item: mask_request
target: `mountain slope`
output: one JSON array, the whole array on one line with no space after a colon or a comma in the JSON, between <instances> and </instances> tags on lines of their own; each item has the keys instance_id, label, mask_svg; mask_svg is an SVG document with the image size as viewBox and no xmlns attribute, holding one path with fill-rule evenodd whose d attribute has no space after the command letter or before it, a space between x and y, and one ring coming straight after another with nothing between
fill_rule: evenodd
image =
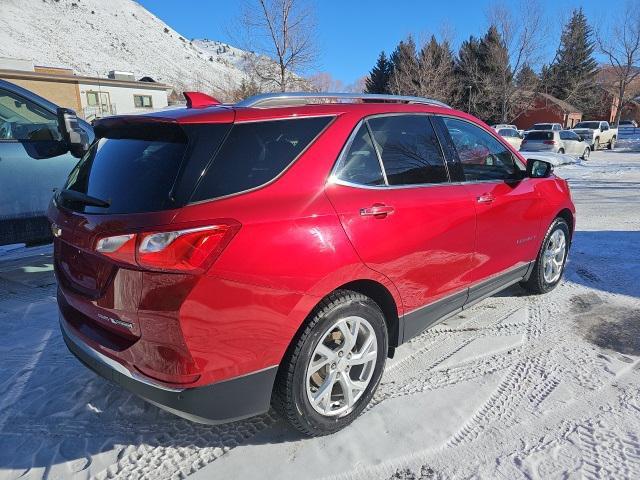
<instances>
[{"instance_id":1,"label":"mountain slope","mask_svg":"<svg viewBox=\"0 0 640 480\"><path fill-rule=\"evenodd\" d=\"M105 76L109 70L132 71L137 78L148 76L182 90L195 89L224 96L226 92L240 84L245 75L242 70L242 59L246 52L222 43L213 41L197 41L191 42L141 6L132 0L1 0L0 17L0 57L31 59L38 65L71 67L79 74Z\"/></svg>"}]
</instances>

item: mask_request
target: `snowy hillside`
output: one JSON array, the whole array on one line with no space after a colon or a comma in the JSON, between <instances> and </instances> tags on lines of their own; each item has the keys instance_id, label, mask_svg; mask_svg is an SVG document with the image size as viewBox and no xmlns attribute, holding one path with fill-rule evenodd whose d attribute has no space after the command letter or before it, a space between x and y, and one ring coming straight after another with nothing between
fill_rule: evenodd
<instances>
[{"instance_id":1,"label":"snowy hillside","mask_svg":"<svg viewBox=\"0 0 640 480\"><path fill-rule=\"evenodd\" d=\"M109 70L132 71L137 78L147 76L174 86L179 90L196 89L221 95L240 83L243 77L242 60L246 52L223 43L209 40L192 42L132 0L0 0L0 57L31 59L38 65L71 67L79 74L105 76Z\"/></svg>"}]
</instances>

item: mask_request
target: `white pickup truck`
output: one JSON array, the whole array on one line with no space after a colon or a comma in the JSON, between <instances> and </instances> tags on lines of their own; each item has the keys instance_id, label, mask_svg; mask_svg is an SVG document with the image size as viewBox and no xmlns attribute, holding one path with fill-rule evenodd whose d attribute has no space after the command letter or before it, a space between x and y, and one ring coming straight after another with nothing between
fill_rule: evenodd
<instances>
[{"instance_id":1,"label":"white pickup truck","mask_svg":"<svg viewBox=\"0 0 640 480\"><path fill-rule=\"evenodd\" d=\"M617 129L611 127L607 121L582 121L575 125L572 131L580 136L589 144L592 151L600 149L603 145L607 145L607 149L613 149L617 140Z\"/></svg>"}]
</instances>

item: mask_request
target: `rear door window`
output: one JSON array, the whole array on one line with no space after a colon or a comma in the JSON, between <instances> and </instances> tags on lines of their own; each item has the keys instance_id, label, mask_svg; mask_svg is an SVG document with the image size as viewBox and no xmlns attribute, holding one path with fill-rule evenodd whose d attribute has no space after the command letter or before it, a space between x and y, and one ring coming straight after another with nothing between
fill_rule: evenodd
<instances>
[{"instance_id":1,"label":"rear door window","mask_svg":"<svg viewBox=\"0 0 640 480\"><path fill-rule=\"evenodd\" d=\"M283 120L240 123L233 126L227 138L206 171L193 196L192 201L201 201L226 196L259 187L273 180L279 175L301 154L329 123L333 117L316 117Z\"/></svg>"},{"instance_id":2,"label":"rear door window","mask_svg":"<svg viewBox=\"0 0 640 480\"><path fill-rule=\"evenodd\" d=\"M368 120L371 131L381 157L389 185L407 185L440 183L449 181L441 147L429 119L426 115L391 115L372 118Z\"/></svg>"}]
</instances>

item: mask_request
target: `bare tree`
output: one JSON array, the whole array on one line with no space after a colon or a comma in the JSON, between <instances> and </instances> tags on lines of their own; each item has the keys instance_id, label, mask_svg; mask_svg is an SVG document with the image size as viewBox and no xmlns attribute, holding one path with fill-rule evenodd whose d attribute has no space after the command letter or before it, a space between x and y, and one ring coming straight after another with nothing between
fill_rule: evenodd
<instances>
[{"instance_id":1,"label":"bare tree","mask_svg":"<svg viewBox=\"0 0 640 480\"><path fill-rule=\"evenodd\" d=\"M600 30L597 34L597 42L600 50L607 57L610 68L612 83L617 95L617 110L615 120L615 125L619 122L624 106L640 94L640 9L636 3L629 1L626 6L607 29Z\"/></svg>"},{"instance_id":2,"label":"bare tree","mask_svg":"<svg viewBox=\"0 0 640 480\"><path fill-rule=\"evenodd\" d=\"M523 75L522 71L541 64L543 56L542 46L547 35L544 17L544 12L537 0L522 0L515 10L503 3L494 3L487 12L488 22L497 29L504 43L504 49L496 49L488 54L507 58L498 58L496 63L500 63L504 65L493 79L493 87L503 123L510 120L530 108L539 85L536 77ZM522 81L514 81L514 79L524 79L528 77L528 81L524 85Z\"/></svg>"},{"instance_id":3,"label":"bare tree","mask_svg":"<svg viewBox=\"0 0 640 480\"><path fill-rule=\"evenodd\" d=\"M326 72L319 72L315 74L308 77L307 79L310 84L313 91L322 92L345 92L345 87L344 83L340 80L333 77L330 73Z\"/></svg>"},{"instance_id":4,"label":"bare tree","mask_svg":"<svg viewBox=\"0 0 640 480\"><path fill-rule=\"evenodd\" d=\"M314 12L310 3L306 0L246 0L241 11L240 25L246 46L254 53L247 58L257 77L268 87L285 92L300 85L300 77L296 76L316 64L317 56Z\"/></svg>"}]
</instances>

